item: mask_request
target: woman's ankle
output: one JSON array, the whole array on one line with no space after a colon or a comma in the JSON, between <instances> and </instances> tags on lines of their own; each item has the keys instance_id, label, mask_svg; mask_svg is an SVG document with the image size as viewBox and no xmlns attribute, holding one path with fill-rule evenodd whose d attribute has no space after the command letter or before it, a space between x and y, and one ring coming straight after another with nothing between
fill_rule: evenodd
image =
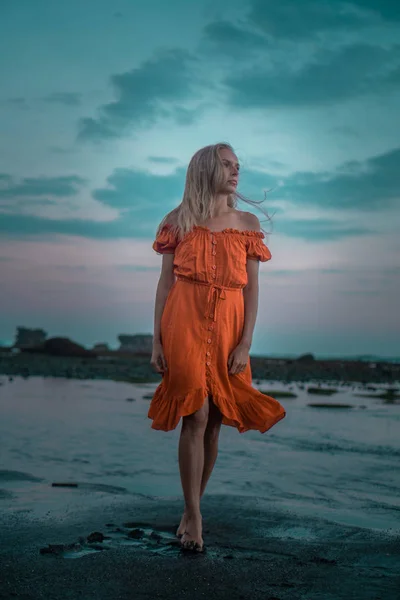
<instances>
[{"instance_id":1,"label":"woman's ankle","mask_svg":"<svg viewBox=\"0 0 400 600\"><path fill-rule=\"evenodd\" d=\"M184 510L185 514L187 519L191 519L193 518L197 519L198 518L202 518L201 512L199 507L186 507Z\"/></svg>"}]
</instances>

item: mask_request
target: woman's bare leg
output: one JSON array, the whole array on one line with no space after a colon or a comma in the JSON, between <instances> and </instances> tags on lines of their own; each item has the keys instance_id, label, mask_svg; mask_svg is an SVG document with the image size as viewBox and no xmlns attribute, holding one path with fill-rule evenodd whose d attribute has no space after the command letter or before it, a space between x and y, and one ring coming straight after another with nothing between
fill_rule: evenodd
<instances>
[{"instance_id":1,"label":"woman's bare leg","mask_svg":"<svg viewBox=\"0 0 400 600\"><path fill-rule=\"evenodd\" d=\"M201 483L200 494L200 499L203 495L207 484L214 468L218 453L218 444L222 421L222 414L213 402L211 396L209 403L209 415L207 425L204 436L204 465Z\"/></svg>"},{"instance_id":2,"label":"woman's bare leg","mask_svg":"<svg viewBox=\"0 0 400 600\"><path fill-rule=\"evenodd\" d=\"M185 503L185 511L186 515L185 528L181 541L182 546L189 548L194 544L198 544L201 549L203 545L202 532L202 521L200 507L200 495L202 475L204 467L204 436L208 421L209 405L208 398L206 398L203 407L193 414L183 418L182 427L179 443L179 463L181 480Z\"/></svg>"},{"instance_id":3,"label":"woman's bare leg","mask_svg":"<svg viewBox=\"0 0 400 600\"><path fill-rule=\"evenodd\" d=\"M204 434L203 444L204 452L204 460L200 486L200 500L203 495L207 484L209 480L215 464L218 453L218 443L222 420L222 415L216 405L212 402L212 398L209 398L209 409L207 425ZM180 524L176 533L177 536L182 536L186 528L186 506L183 515Z\"/></svg>"}]
</instances>

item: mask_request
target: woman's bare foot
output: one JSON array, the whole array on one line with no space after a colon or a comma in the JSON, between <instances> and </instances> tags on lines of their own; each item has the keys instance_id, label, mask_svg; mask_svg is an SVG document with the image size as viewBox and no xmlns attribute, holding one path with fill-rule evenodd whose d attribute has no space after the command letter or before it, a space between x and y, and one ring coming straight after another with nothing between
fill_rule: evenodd
<instances>
[{"instance_id":1,"label":"woman's bare foot","mask_svg":"<svg viewBox=\"0 0 400 600\"><path fill-rule=\"evenodd\" d=\"M185 550L189 550L201 552L203 551L202 524L202 517L200 513L191 514L187 513L186 516L186 528L182 536L181 541L181 548Z\"/></svg>"},{"instance_id":2,"label":"woman's bare foot","mask_svg":"<svg viewBox=\"0 0 400 600\"><path fill-rule=\"evenodd\" d=\"M180 524L176 532L176 535L179 539L184 534L186 527L186 510L184 510L183 516L182 516Z\"/></svg>"}]
</instances>

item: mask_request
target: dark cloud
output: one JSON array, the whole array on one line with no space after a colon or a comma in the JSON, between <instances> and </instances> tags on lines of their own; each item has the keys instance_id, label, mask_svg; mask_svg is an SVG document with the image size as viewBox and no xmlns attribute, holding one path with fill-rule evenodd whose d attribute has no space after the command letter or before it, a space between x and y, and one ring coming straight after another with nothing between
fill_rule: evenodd
<instances>
[{"instance_id":1,"label":"dark cloud","mask_svg":"<svg viewBox=\"0 0 400 600\"><path fill-rule=\"evenodd\" d=\"M147 207L145 206L159 207L160 219L164 208L167 213L169 204L177 200L182 196L185 177L185 169L177 169L174 173L166 175L155 175L147 172L125 169L117 169L108 177L107 182L109 187L98 189L93 192L93 197L97 200L105 204L114 208L125 209L133 209L137 210L140 206Z\"/></svg>"},{"instance_id":2,"label":"dark cloud","mask_svg":"<svg viewBox=\"0 0 400 600\"><path fill-rule=\"evenodd\" d=\"M75 195L79 190L81 186L85 183L84 179L76 175L53 177L24 178L21 182L15 182L10 176L4 175L6 185L0 186L0 198L23 198L47 196L64 197L69 197Z\"/></svg>"},{"instance_id":3,"label":"dark cloud","mask_svg":"<svg viewBox=\"0 0 400 600\"><path fill-rule=\"evenodd\" d=\"M148 159L149 161L160 164L175 164L177 161L177 159L171 157L157 156L149 156Z\"/></svg>"},{"instance_id":4,"label":"dark cloud","mask_svg":"<svg viewBox=\"0 0 400 600\"><path fill-rule=\"evenodd\" d=\"M363 44L344 47L340 51L320 50L315 54L313 62L294 72L288 64L273 71L254 67L244 72L227 77L224 83L228 86L230 104L237 108L255 108L293 106L312 106L336 103L356 96L374 93L380 93L390 85L397 82L392 80L400 61L400 46L390 50L381 47Z\"/></svg>"},{"instance_id":5,"label":"dark cloud","mask_svg":"<svg viewBox=\"0 0 400 600\"><path fill-rule=\"evenodd\" d=\"M31 215L2 214L0 221L0 233L11 237L20 239L29 236L46 237L49 235L73 235L96 239L113 239L125 237L131 238L135 236L137 227L137 223L133 220L125 219L120 219L110 222L98 222L86 220L70 219L61 220L44 218Z\"/></svg>"},{"instance_id":6,"label":"dark cloud","mask_svg":"<svg viewBox=\"0 0 400 600\"><path fill-rule=\"evenodd\" d=\"M81 100L82 96L78 93L68 92L55 92L43 98L44 101L48 103L53 103L65 105L70 106L77 106L81 104Z\"/></svg>"},{"instance_id":7,"label":"dark cloud","mask_svg":"<svg viewBox=\"0 0 400 600\"><path fill-rule=\"evenodd\" d=\"M26 238L26 236L71 235L95 239L145 238L150 240L154 236L157 225L164 213L160 204L156 217L155 207L144 207L142 211L147 213L147 223L145 227L139 227L138 222L142 223L143 212L129 213L118 219L110 222L98 222L78 219L54 220L28 215L18 215L2 214L0 221L0 234L15 238ZM351 227L329 219L307 220L290 220L281 218L274 223L273 233L280 233L292 237L309 241L321 242L332 241L376 232L362 227Z\"/></svg>"},{"instance_id":8,"label":"dark cloud","mask_svg":"<svg viewBox=\"0 0 400 600\"><path fill-rule=\"evenodd\" d=\"M27 177L20 182L15 182L9 175L3 175L6 185L0 186L0 198L25 198L43 196L55 196L60 198L70 196L74 196L86 181L77 175L69 175L58 177Z\"/></svg>"},{"instance_id":9,"label":"dark cloud","mask_svg":"<svg viewBox=\"0 0 400 600\"><path fill-rule=\"evenodd\" d=\"M105 139L111 139L122 136L137 128L145 126L151 126L160 118L169 118L178 123L189 124L196 118L196 112L182 107L180 103L194 97L194 84L195 78L193 74L194 59L185 52L180 50L166 50L146 61L139 67L128 72L112 76L111 81L116 93L117 99L113 102L99 107L99 118L83 118L80 122L79 139L97 141Z\"/></svg>"},{"instance_id":10,"label":"dark cloud","mask_svg":"<svg viewBox=\"0 0 400 600\"><path fill-rule=\"evenodd\" d=\"M0 183L5 183L7 184L12 181L12 177L8 174L0 173Z\"/></svg>"},{"instance_id":11,"label":"dark cloud","mask_svg":"<svg viewBox=\"0 0 400 600\"><path fill-rule=\"evenodd\" d=\"M23 109L27 109L30 107L29 106L25 98L21 97L12 97L14 98L10 98L5 102L17 108Z\"/></svg>"},{"instance_id":12,"label":"dark cloud","mask_svg":"<svg viewBox=\"0 0 400 600\"><path fill-rule=\"evenodd\" d=\"M256 55L261 52L268 51L270 44L266 37L260 34L228 21L219 21L208 24L203 30L202 49L207 51L216 52L219 56L226 55L233 59L240 59L247 60L250 54Z\"/></svg>"},{"instance_id":13,"label":"dark cloud","mask_svg":"<svg viewBox=\"0 0 400 600\"><path fill-rule=\"evenodd\" d=\"M263 200L263 191L270 189L266 202L262 205L272 217L272 227L255 208L263 226L273 233L281 233L288 236L317 242L376 233L375 229L324 217L324 209L336 210L342 214L343 209L366 211L383 211L400 203L400 169L400 148L364 161L352 161L344 164L334 172L298 172L286 177L278 177L258 171L242 170L240 191L250 198L256 200ZM183 193L186 169L179 168L169 175L156 175L136 170L116 169L107 180L107 187L96 189L93 193L94 199L121 212L119 218L108 222L97 222L86 220L49 220L39 217L2 213L0 221L0 231L14 236L56 234L75 235L99 239L108 239L142 237L152 237L159 222L166 213L179 204ZM60 178L42 178L38 180L25 179L19 186L12 184L18 198L45 195L69 196L76 192L84 181L75 176ZM282 209L272 212L268 206L282 199L288 200L298 206L312 206L321 208L321 219L288 219ZM249 205L240 202L241 209L249 210Z\"/></svg>"},{"instance_id":14,"label":"dark cloud","mask_svg":"<svg viewBox=\"0 0 400 600\"><path fill-rule=\"evenodd\" d=\"M375 15L379 15L383 19L389 22L394 21L400 21L400 6L398 0L351 0L351 5L356 7L362 10L368 10L375 14Z\"/></svg>"},{"instance_id":15,"label":"dark cloud","mask_svg":"<svg viewBox=\"0 0 400 600\"><path fill-rule=\"evenodd\" d=\"M396 205L400 207L400 149L396 149L363 162L353 161L345 164L334 173L296 173L285 180L284 187L279 190L279 195L299 205L317 205L322 208L337 209L359 209L365 211L378 211L392 208Z\"/></svg>"},{"instance_id":16,"label":"dark cloud","mask_svg":"<svg viewBox=\"0 0 400 600\"><path fill-rule=\"evenodd\" d=\"M293 0L281 0L277 2L273 0L252 0L248 17L248 23L274 38L282 38L292 40L298 40L310 38L319 33L331 32L337 30L343 31L358 28L364 25L372 23L377 14L376 8L372 4L379 5L373 0L366 2L346 2L338 0L304 0L300 2Z\"/></svg>"}]
</instances>

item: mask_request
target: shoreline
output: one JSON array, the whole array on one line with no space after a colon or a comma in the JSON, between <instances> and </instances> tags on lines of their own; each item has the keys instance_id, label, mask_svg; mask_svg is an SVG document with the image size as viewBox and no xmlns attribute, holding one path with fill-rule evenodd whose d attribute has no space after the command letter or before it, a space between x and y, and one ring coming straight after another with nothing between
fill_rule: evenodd
<instances>
[{"instance_id":1,"label":"shoreline","mask_svg":"<svg viewBox=\"0 0 400 600\"><path fill-rule=\"evenodd\" d=\"M76 379L98 379L120 381L130 383L160 383L162 379L150 366L150 356L146 354L128 354L110 353L93 357L54 356L38 353L22 352L18 354L0 353L0 375L11 377L15 376L30 377L34 376L71 378ZM262 380L278 381L287 384L294 382L305 383L334 383L370 385L398 385L400 381L400 363L374 363L358 361L334 360L275 359L256 356L250 356L253 381Z\"/></svg>"}]
</instances>

